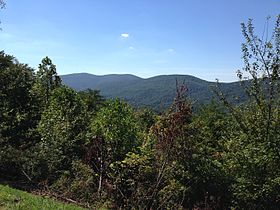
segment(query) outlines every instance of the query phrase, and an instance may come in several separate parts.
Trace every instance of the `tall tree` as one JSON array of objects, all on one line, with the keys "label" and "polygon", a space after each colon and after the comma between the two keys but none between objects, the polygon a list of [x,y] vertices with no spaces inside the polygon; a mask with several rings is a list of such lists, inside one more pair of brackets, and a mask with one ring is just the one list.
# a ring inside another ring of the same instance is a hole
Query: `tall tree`
[{"label": "tall tree", "polygon": [[128,152],[134,151],[139,144],[138,135],[138,128],[134,114],[132,108],[125,103],[118,100],[110,101],[104,106],[106,107],[101,108],[95,117],[93,117],[91,124],[91,130],[88,136],[88,150],[87,154],[88,158],[88,163],[92,165],[96,170],[96,171],[99,176],[99,185],[98,189],[99,195],[103,190],[104,180],[110,181],[108,174],[109,174],[109,166],[117,161],[123,160]]},{"label": "tall tree", "polygon": [[[234,177],[234,182],[232,186],[233,199],[236,208],[247,209],[276,209],[280,206],[279,199],[280,182],[279,180],[280,172],[279,168],[280,156],[280,132],[280,110],[279,106],[280,98],[280,16],[278,16],[271,37],[268,36],[268,31],[264,31],[265,36],[260,37],[256,35],[251,18],[247,24],[241,23],[242,31],[245,41],[242,45],[244,68],[238,72],[238,76],[247,93],[250,100],[247,104],[237,107],[232,106],[227,100],[221,92],[220,97],[232,116],[233,121],[231,124],[226,148],[231,148],[225,156],[228,173]],[[249,77],[244,77],[244,75],[249,75]]]},{"label": "tall tree", "polygon": [[30,92],[34,82],[34,73],[33,69],[24,64],[19,63],[13,56],[8,55],[1,51],[0,54],[0,145],[1,149],[0,156],[0,162],[4,163],[4,162],[8,161],[8,165],[13,166],[17,158],[19,159],[24,157],[23,153],[25,149],[34,144],[33,139],[32,131],[36,126],[36,115],[33,104],[33,97]]},{"label": "tall tree", "polygon": [[49,100],[51,95],[51,91],[57,87],[61,86],[61,80],[57,73],[56,68],[56,67],[52,62],[50,58],[46,57],[45,57],[39,65],[38,71],[36,74],[36,79],[35,90],[37,90],[41,96],[41,98],[42,102],[46,105],[47,104]]},{"label": "tall tree", "polygon": [[39,158],[35,162],[35,168],[40,165],[39,178],[47,178],[52,181],[59,177],[63,171],[69,169],[73,161],[82,157],[82,146],[85,140],[86,123],[87,121],[85,114],[85,108],[80,98],[74,90],[67,87],[61,87],[55,89],[52,94],[45,110],[43,111],[40,123],[39,122],[38,130],[41,136],[41,140],[35,149],[35,155]]}]

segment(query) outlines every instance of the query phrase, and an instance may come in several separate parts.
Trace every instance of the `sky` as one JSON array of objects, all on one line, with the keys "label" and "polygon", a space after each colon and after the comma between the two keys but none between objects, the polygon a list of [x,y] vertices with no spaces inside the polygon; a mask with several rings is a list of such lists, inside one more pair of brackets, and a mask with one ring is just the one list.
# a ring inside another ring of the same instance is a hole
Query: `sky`
[{"label": "sky", "polygon": [[271,16],[270,23],[272,27],[277,15],[280,14],[280,0],[130,0],[6,0],[6,8],[0,11],[1,28],[0,35],[0,50],[4,50],[8,54],[14,55],[19,61],[37,69],[38,65],[45,56],[49,56],[57,67],[57,71],[60,75],[74,73],[85,72],[98,75],[113,74],[133,74],[145,78],[165,74],[179,74],[192,75],[210,81],[217,79],[226,82],[237,80],[236,71],[243,67],[241,48],[241,44],[244,40],[240,28],[240,23],[252,18],[257,33],[262,34],[267,16]]}]

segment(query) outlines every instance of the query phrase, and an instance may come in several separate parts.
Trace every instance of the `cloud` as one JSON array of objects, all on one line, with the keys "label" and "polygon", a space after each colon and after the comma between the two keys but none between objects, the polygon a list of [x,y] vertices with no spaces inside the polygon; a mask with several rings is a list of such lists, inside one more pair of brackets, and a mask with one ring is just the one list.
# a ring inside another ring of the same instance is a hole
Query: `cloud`
[{"label": "cloud", "polygon": [[132,46],[129,47],[130,50],[134,50],[135,48]]},{"label": "cloud", "polygon": [[169,51],[167,52],[174,53],[175,51],[175,49],[171,48],[167,50]]},{"label": "cloud", "polygon": [[129,34],[127,33],[122,33],[121,36],[123,38],[129,38]]}]

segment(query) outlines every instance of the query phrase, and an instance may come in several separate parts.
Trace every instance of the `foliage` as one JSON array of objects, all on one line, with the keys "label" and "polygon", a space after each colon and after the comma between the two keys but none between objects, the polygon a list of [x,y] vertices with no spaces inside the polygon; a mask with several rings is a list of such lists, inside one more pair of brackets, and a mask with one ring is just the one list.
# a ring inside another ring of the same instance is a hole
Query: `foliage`
[{"label": "foliage", "polygon": [[86,153],[86,159],[87,163],[94,167],[95,171],[99,175],[98,194],[101,195],[103,190],[103,186],[106,184],[110,192],[111,188],[109,166],[115,162],[123,160],[128,152],[135,151],[137,146],[139,145],[138,134],[138,129],[135,117],[133,114],[133,110],[125,103],[117,99],[113,101],[109,101],[105,107],[101,108],[95,117],[93,117],[88,135],[88,140],[87,145],[88,149]]},{"label": "foliage", "polygon": [[207,206],[212,209],[223,209],[230,204],[231,195],[230,186],[232,179],[231,174],[227,172],[223,157],[227,154],[228,150],[225,145],[229,138],[232,124],[232,119],[228,112],[225,111],[224,107],[213,101],[209,105],[200,107],[193,119],[192,126],[196,130],[195,134],[196,138],[196,152],[193,156],[194,158],[192,168],[192,175],[194,179],[191,187],[192,199],[199,199],[195,203],[199,203],[200,208]]},{"label": "foliage", "polygon": [[[162,75],[144,79],[129,75],[106,75],[102,77],[83,73],[77,73],[79,74],[62,75],[61,78],[64,84],[79,91],[89,89],[97,89],[101,91],[101,94],[107,98],[113,99],[117,97],[123,99],[135,108],[146,107],[158,112],[163,112],[171,106],[175,96],[176,86],[176,79],[180,82],[185,81],[188,87],[188,95],[194,102],[194,108],[200,105],[209,103],[215,96],[211,88],[215,86],[215,82],[210,82],[188,75]],[[221,83],[221,88],[224,93],[228,95],[228,99],[236,104],[244,103],[247,99],[246,94],[240,86],[239,82],[234,82],[230,83]],[[234,100],[236,97],[240,97],[238,101]]]},{"label": "foliage", "polygon": [[33,69],[24,64],[19,63],[13,56],[8,55],[1,51],[0,54],[0,127],[0,162],[2,163],[0,166],[0,170],[6,169],[11,170],[10,173],[14,170],[18,171],[18,166],[22,163],[25,150],[33,145],[36,140],[33,130],[36,126],[37,118],[36,110],[34,106],[34,98],[30,91],[34,82],[34,76]]},{"label": "foliage", "polygon": [[[48,57],[43,60],[36,75],[27,65],[19,63],[14,57],[0,51],[0,175],[4,177],[8,175],[13,176],[16,180],[25,179],[38,186],[43,183],[46,188],[94,208],[103,207],[113,209],[279,209],[280,193],[280,110],[279,106],[280,98],[280,16],[278,16],[271,40],[267,37],[260,39],[255,34],[252,20],[241,26],[245,41],[242,47],[245,68],[238,72],[240,84],[235,83],[236,93],[243,87],[247,95],[242,97],[248,99],[245,103],[232,104],[232,100],[222,91],[228,89],[222,84],[218,84],[218,94],[219,102],[214,101],[193,111],[192,105],[186,97],[192,94],[185,84],[178,85],[182,80],[177,80],[175,90],[166,84],[171,84],[169,78],[164,77],[152,78],[153,84],[160,78],[167,83],[159,86],[163,92],[167,89],[174,98],[173,104],[164,112],[157,114],[149,109],[135,110],[126,103],[118,99],[105,101],[98,90],[76,91],[61,84],[54,65]],[[146,88],[138,83],[142,79],[127,75],[129,79],[126,84],[121,84],[120,88],[131,86]],[[0,193],[0,208],[3,203],[9,208],[16,207],[7,196]],[[149,95],[158,96],[158,92],[154,88],[152,93],[141,95],[148,100],[154,101]],[[122,78],[111,74],[109,82],[114,83],[116,76],[119,84]],[[192,82],[197,84],[201,82],[192,77]],[[0,186],[1,192],[7,189]],[[151,82],[146,79],[145,84]]]},{"label": "foliage", "polygon": [[95,175],[93,170],[88,165],[84,164],[80,161],[74,161],[69,171],[65,171],[61,177],[51,186],[52,191],[53,190],[60,195],[64,197],[71,198],[75,200],[79,200],[79,202],[88,204],[88,201],[91,201],[91,203],[96,200],[96,195],[94,189],[96,189],[97,178]]},{"label": "foliage", "polygon": [[41,136],[41,140],[35,148],[35,152],[38,158],[37,167],[41,167],[41,171],[38,178],[42,179],[44,177],[52,180],[56,178],[71,166],[72,162],[82,157],[82,146],[85,141],[85,129],[87,125],[86,122],[84,105],[75,91],[66,87],[61,87],[53,90],[50,100],[48,105],[42,114],[42,116],[38,126],[38,130]]},{"label": "foliage", "polygon": [[126,154],[136,148],[139,144],[137,136],[138,134],[138,129],[134,115],[132,109],[125,103],[117,99],[113,101],[108,101],[107,105],[98,112],[97,116],[93,118],[91,125],[91,137],[103,139],[104,143],[106,146],[108,158],[113,161],[122,160]]},{"label": "foliage", "polygon": [[97,114],[96,113],[104,104],[105,99],[104,98],[101,94],[100,96],[100,91],[98,90],[94,90],[89,89],[82,91],[78,92],[81,98],[84,102],[86,106],[86,111],[89,113]]},{"label": "foliage", "polygon": [[3,9],[5,7],[6,3],[2,0],[0,0],[0,8]]},{"label": "foliage", "polygon": [[126,158],[122,161],[118,161],[111,165],[112,173],[115,187],[114,198],[114,202],[116,206],[127,209],[134,208],[138,208],[142,209],[147,208],[152,201],[152,196],[153,188],[150,186],[153,186],[156,180],[155,159],[155,157],[151,149],[144,147],[141,147],[141,152],[136,153],[132,152],[128,153]]},{"label": "foliage", "polygon": [[271,38],[267,37],[260,38],[255,35],[254,28],[251,20],[249,20],[247,25],[242,23],[242,31],[245,38],[245,42],[242,46],[244,65],[243,71],[237,71],[242,84],[245,78],[243,77],[245,71],[251,78],[249,86],[244,86],[248,95],[250,102],[239,107],[232,106],[221,93],[221,99],[229,110],[234,122],[230,127],[229,139],[225,145],[228,151],[225,155],[225,164],[229,173],[233,176],[234,180],[232,185],[233,201],[235,207],[249,209],[276,209],[279,204],[279,193],[280,186],[279,179],[280,171],[278,170],[279,158],[279,138],[279,96],[280,48],[280,16],[278,16],[274,30]]},{"label": "foliage", "polygon": [[137,112],[135,113],[137,120],[139,124],[139,127],[145,131],[148,132],[153,125],[156,121],[156,116],[157,116],[153,110],[147,108],[143,108],[135,111]]},{"label": "foliage", "polygon": [[45,57],[39,65],[38,72],[37,70],[36,77],[36,82],[34,87],[35,91],[39,93],[41,101],[42,101],[42,105],[46,105],[48,102],[51,96],[51,91],[55,89],[57,87],[61,86],[61,80],[56,71],[56,67],[52,62],[50,58],[46,57]]}]

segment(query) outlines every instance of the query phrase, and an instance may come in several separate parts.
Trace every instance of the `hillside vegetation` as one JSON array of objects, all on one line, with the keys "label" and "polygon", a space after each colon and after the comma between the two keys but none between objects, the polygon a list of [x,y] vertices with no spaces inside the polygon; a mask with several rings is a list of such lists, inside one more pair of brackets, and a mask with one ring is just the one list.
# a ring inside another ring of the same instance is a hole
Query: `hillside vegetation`
[{"label": "hillside vegetation", "polygon": [[[106,76],[109,82],[101,82],[105,77],[89,76],[87,82],[91,83],[91,77],[97,78],[99,87],[108,83],[112,85],[108,92],[119,94],[135,96],[134,100],[141,98],[152,105],[158,101],[165,100],[164,96],[173,98],[171,105],[165,110],[159,113],[147,108],[136,108],[121,99],[107,99],[97,90],[78,91],[63,84],[51,59],[44,57],[36,72],[27,65],[19,62],[12,56],[0,51],[0,180],[4,181],[15,180],[23,182],[84,205],[92,209],[203,209],[207,210],[222,209],[258,209],[279,209],[280,203],[280,46],[280,15],[276,22],[271,40],[261,40],[255,35],[252,20],[241,26],[245,40],[242,46],[244,68],[237,73],[241,83],[225,84],[217,84],[215,92],[217,99],[200,107],[194,112],[188,97],[200,96],[211,97],[202,94],[208,87],[209,83],[190,76],[160,76],[145,80],[129,75],[116,75]],[[53,206],[52,201],[42,200],[12,191],[6,187],[0,186],[1,205],[8,208],[15,208],[19,205],[25,206],[48,205]],[[240,92],[237,86],[243,90],[246,101],[241,103],[233,103],[232,98],[234,91]],[[250,74],[251,80],[244,76]]]},{"label": "hillside vegetation", "polygon": [[[212,100],[216,98],[214,91],[216,84],[215,82],[210,82],[188,75],[163,75],[145,79],[140,78],[133,75],[108,75],[100,76],[84,73],[75,73],[77,74],[63,75],[61,77],[63,83],[76,90],[96,89],[101,91],[101,94],[108,98],[115,98],[117,97],[123,99],[135,107],[147,107],[162,111],[170,106],[175,96],[176,86],[176,81],[180,83],[185,83],[188,89],[188,96],[194,104],[196,106],[209,103]],[[220,83],[222,91],[229,96],[229,100],[237,104],[246,101],[246,96],[239,82],[234,82],[232,83]],[[239,100],[236,100],[237,96]]]}]

